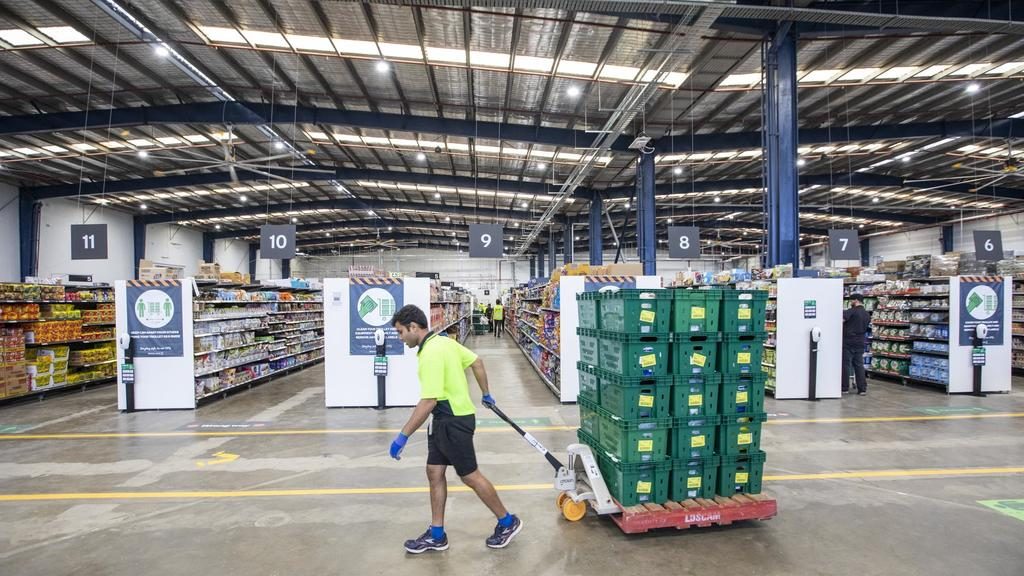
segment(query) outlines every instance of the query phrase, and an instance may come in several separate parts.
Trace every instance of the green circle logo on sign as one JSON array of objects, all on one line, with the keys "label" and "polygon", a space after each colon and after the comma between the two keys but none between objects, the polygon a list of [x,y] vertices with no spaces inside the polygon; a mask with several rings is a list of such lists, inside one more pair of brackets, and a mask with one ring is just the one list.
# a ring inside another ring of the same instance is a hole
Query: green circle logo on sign
[{"label": "green circle logo on sign", "polygon": [[996,293],[991,287],[982,285],[971,289],[966,298],[966,309],[971,318],[978,320],[985,320],[990,318],[996,313],[998,306],[998,298]]},{"label": "green circle logo on sign", "polygon": [[147,290],[136,299],[134,311],[139,321],[149,329],[159,329],[170,323],[174,316],[175,308],[173,301],[166,293],[158,290]]},{"label": "green circle logo on sign", "polygon": [[360,298],[357,304],[357,310],[362,321],[372,326],[378,327],[386,325],[390,322],[396,311],[396,306],[395,301],[391,294],[386,290],[379,288],[372,288],[364,293]]}]

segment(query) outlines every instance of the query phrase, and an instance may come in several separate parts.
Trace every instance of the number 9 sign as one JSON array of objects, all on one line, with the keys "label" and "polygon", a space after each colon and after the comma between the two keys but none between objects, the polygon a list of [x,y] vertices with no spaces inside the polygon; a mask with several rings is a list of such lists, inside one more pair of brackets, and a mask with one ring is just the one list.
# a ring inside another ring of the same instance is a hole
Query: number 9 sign
[{"label": "number 9 sign", "polygon": [[474,224],[469,226],[469,256],[472,258],[501,258],[503,255],[503,229],[501,225],[481,224]]}]

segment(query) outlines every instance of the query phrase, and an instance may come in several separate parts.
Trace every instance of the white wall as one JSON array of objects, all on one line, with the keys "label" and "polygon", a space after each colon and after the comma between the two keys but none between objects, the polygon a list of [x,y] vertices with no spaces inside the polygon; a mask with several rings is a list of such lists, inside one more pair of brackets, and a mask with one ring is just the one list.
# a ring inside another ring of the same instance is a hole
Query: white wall
[{"label": "white wall", "polygon": [[189,277],[198,274],[198,263],[203,257],[203,236],[201,231],[173,224],[149,224],[146,230],[146,241],[145,258],[157,263],[184,267],[184,277]]},{"label": "white wall", "polygon": [[249,243],[234,239],[217,239],[214,244],[214,261],[220,264],[222,272],[236,272],[244,274],[249,274]]},{"label": "white wall", "polygon": [[[40,222],[37,275],[43,277],[53,274],[91,274],[95,282],[111,282],[134,278],[133,215],[93,204],[79,204],[74,200],[55,199],[42,202]],[[70,257],[70,225],[83,224],[108,224],[108,260],[82,260],[72,261]]]},{"label": "white wall", "polygon": [[20,241],[18,188],[0,182],[0,281],[9,282],[15,282],[20,281],[20,256],[19,249]]},{"label": "white wall", "polygon": [[[281,260],[278,259],[266,260],[260,258],[259,251],[257,251],[256,276],[251,280],[257,282],[261,280],[282,279]],[[295,265],[297,261],[293,259],[291,277],[304,277],[301,273],[297,271]],[[248,256],[245,258],[248,260]],[[320,276],[315,277],[320,278]]]}]

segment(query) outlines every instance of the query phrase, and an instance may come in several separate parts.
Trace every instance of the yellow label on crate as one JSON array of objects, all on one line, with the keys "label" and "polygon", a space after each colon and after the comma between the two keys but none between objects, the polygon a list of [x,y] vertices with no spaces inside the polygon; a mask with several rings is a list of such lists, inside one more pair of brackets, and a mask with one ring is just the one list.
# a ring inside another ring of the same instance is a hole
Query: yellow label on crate
[{"label": "yellow label on crate", "polygon": [[656,354],[649,354],[647,355],[640,356],[639,360],[640,366],[645,368],[655,366],[657,363],[657,358]]},{"label": "yellow label on crate", "polygon": [[704,307],[693,306],[691,309],[691,319],[697,320],[698,319],[706,319],[706,312]]},{"label": "yellow label on crate", "polygon": [[691,365],[695,365],[700,367],[704,367],[707,360],[706,356],[698,353],[694,353],[691,357],[690,362]]},{"label": "yellow label on crate", "polygon": [[692,407],[695,406],[701,406],[703,403],[703,394],[698,394],[696,395],[690,395],[688,402],[688,406]]},{"label": "yellow label on crate", "polygon": [[748,445],[752,443],[752,433],[739,433],[737,439],[737,443],[740,445]]},{"label": "yellow label on crate", "polygon": [[653,452],[653,440],[638,440],[638,452]]},{"label": "yellow label on crate", "polygon": [[745,403],[749,402],[748,397],[749,393],[746,391],[738,391],[736,394],[736,398],[735,402],[738,404]]},{"label": "yellow label on crate", "polygon": [[738,319],[743,320],[750,320],[752,316],[751,310],[748,308],[740,308],[738,311]]},{"label": "yellow label on crate", "polygon": [[735,476],[735,484],[744,484],[748,482],[749,478],[749,473],[745,472],[737,472]]},{"label": "yellow label on crate", "polygon": [[640,312],[640,321],[644,323],[652,323],[655,321],[656,313],[653,311],[646,310]]},{"label": "yellow label on crate", "polygon": [[648,395],[640,394],[638,404],[641,407],[654,407],[654,395]]},{"label": "yellow label on crate", "polygon": [[652,482],[642,481],[638,481],[636,487],[636,492],[640,494],[650,494],[652,490]]},{"label": "yellow label on crate", "polygon": [[751,353],[747,352],[741,352],[737,354],[737,364],[751,364]]},{"label": "yellow label on crate", "polygon": [[687,488],[692,489],[699,489],[702,484],[702,478],[698,476],[696,477],[691,477],[687,479]]},{"label": "yellow label on crate", "polygon": [[706,446],[706,439],[704,435],[699,435],[697,436],[692,436],[690,444],[691,444],[691,448],[697,448]]}]

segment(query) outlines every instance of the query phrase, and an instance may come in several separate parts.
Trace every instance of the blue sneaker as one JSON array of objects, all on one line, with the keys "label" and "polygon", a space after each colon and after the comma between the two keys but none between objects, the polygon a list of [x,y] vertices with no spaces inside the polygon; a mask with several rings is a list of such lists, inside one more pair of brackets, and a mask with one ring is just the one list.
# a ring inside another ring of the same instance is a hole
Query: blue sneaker
[{"label": "blue sneaker", "polygon": [[498,549],[506,547],[511,541],[521,530],[523,523],[517,516],[513,515],[513,521],[510,526],[504,527],[499,523],[496,527],[493,535],[486,540],[486,544],[489,548]]},{"label": "blue sneaker", "polygon": [[420,554],[429,551],[443,551],[449,548],[448,538],[446,534],[439,540],[432,539],[429,527],[421,536],[413,540],[407,540],[404,545],[406,552],[413,554]]}]

